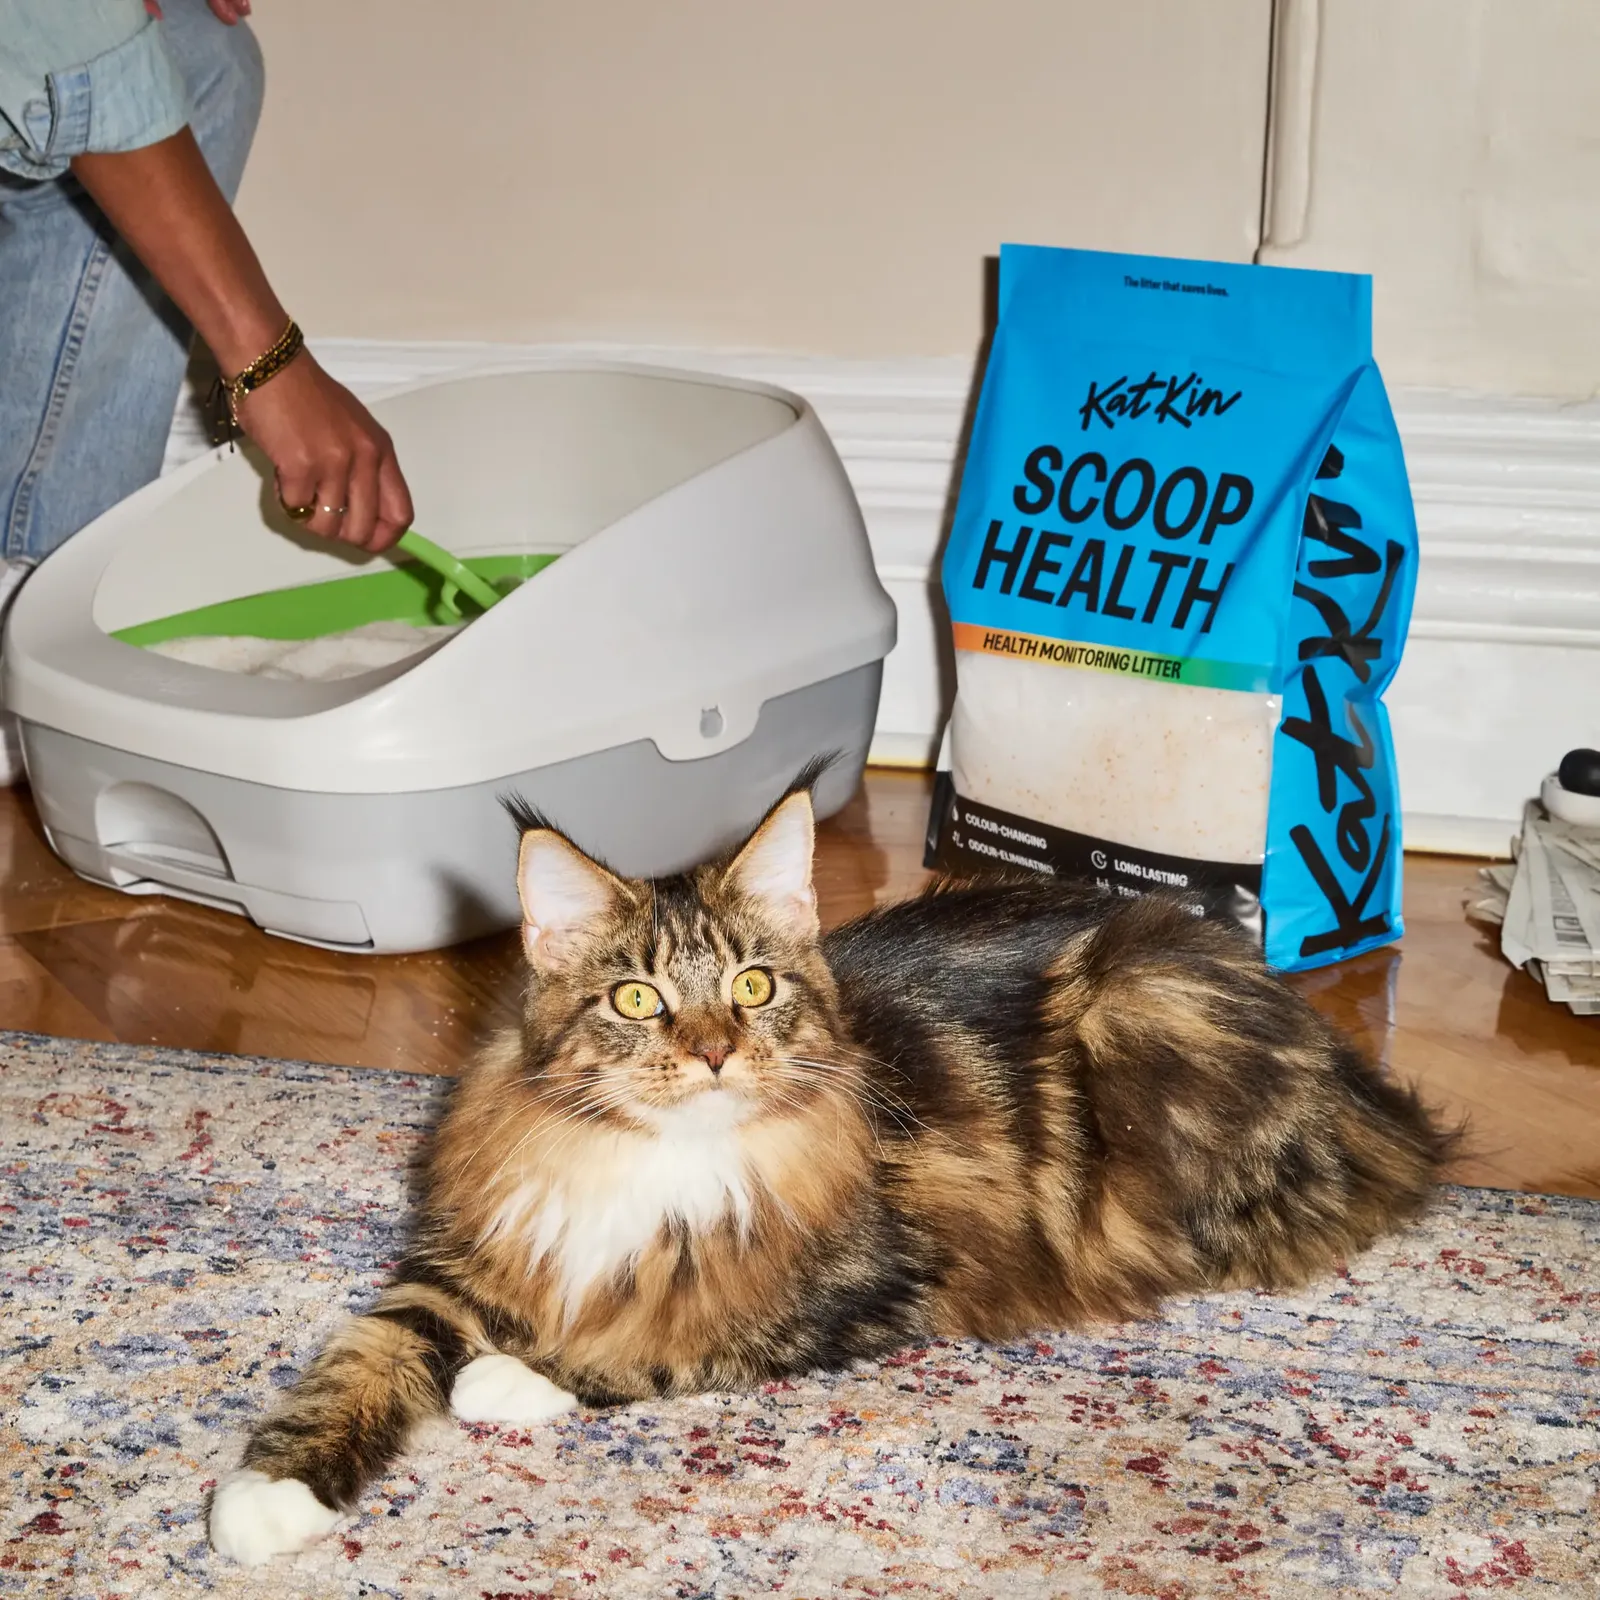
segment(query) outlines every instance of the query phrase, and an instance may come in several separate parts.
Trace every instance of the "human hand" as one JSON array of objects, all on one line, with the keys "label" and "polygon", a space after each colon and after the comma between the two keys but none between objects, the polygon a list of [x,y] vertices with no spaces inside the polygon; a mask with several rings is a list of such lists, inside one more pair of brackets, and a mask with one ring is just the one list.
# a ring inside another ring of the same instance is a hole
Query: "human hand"
[{"label": "human hand", "polygon": [[355,396],[323,371],[308,351],[302,350],[284,369],[242,399],[237,410],[241,427],[265,452],[275,468],[279,498],[287,509],[314,508],[302,523],[311,531],[377,552],[389,549],[410,526],[414,507],[388,435]]}]

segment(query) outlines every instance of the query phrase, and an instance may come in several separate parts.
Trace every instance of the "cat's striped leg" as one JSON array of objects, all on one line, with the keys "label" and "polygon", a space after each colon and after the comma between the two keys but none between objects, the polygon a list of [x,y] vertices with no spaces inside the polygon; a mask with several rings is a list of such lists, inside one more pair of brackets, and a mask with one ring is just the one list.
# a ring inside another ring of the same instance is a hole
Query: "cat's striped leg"
[{"label": "cat's striped leg", "polygon": [[475,1316],[456,1299],[438,1287],[404,1282],[385,1291],[371,1312],[346,1321],[273,1412],[254,1431],[245,1449],[241,1469],[220,1483],[213,1498],[209,1522],[212,1543],[218,1551],[250,1566],[305,1546],[329,1532],[366,1486],[401,1452],[414,1426],[428,1416],[444,1414],[458,1374],[491,1348]]}]

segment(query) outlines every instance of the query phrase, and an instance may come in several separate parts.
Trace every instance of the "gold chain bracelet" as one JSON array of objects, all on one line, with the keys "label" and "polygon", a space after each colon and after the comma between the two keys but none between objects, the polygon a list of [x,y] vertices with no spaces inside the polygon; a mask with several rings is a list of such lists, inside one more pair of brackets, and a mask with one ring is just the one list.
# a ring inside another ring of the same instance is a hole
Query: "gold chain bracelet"
[{"label": "gold chain bracelet", "polygon": [[242,400],[282,371],[302,349],[304,342],[301,330],[292,318],[271,347],[232,378],[218,377],[212,391],[212,407],[217,414],[214,435],[216,443],[231,442],[242,432],[238,416],[238,407]]}]

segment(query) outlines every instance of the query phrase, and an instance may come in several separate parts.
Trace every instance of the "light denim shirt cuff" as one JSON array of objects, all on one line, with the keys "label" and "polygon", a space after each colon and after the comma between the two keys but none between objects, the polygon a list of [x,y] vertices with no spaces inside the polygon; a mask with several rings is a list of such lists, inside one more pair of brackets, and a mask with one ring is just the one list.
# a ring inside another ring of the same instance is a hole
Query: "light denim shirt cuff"
[{"label": "light denim shirt cuff", "polygon": [[74,156],[90,152],[112,153],[142,148],[175,134],[189,122],[190,108],[185,85],[166,48],[159,24],[151,19],[123,43],[85,63],[46,73],[38,94],[16,109],[0,106],[0,167],[26,179],[45,180],[63,175]]}]

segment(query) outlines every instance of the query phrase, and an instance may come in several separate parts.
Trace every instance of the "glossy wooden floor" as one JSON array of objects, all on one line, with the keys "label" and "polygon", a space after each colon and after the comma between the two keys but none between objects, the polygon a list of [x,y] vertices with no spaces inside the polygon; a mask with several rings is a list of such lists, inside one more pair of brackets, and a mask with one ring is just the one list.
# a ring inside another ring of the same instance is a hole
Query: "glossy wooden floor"
[{"label": "glossy wooden floor", "polygon": [[[480,1036],[513,1018],[521,979],[514,934],[437,954],[406,957],[345,957],[270,938],[234,917],[170,901],[127,897],[85,884],[66,871],[46,848],[25,794],[0,793],[0,1027],[74,1037],[431,1072],[454,1072]],[[1414,856],[1407,862],[1407,934],[1401,946],[1295,980],[1308,996],[1451,1114],[1470,1116],[1474,1151],[1458,1171],[1462,1182],[1600,1197],[1600,1019],[1581,1019],[1547,1002],[1537,984],[1502,961],[1495,940],[1463,915],[1479,863]],[[861,795],[821,831],[818,884],[826,922],[912,892],[924,879],[920,861],[929,783],[922,776],[872,771]]]}]

